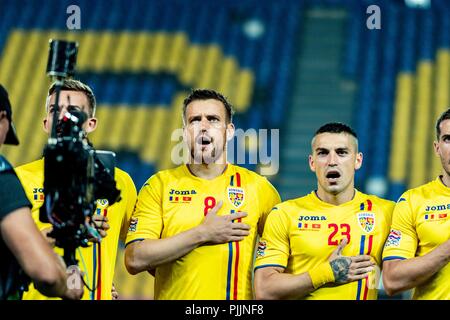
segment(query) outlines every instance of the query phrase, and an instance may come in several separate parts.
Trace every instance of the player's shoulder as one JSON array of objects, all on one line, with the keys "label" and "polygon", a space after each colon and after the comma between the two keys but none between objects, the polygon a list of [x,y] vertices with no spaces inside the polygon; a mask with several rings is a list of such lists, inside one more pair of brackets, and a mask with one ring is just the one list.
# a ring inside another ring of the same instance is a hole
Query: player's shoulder
[{"label": "player's shoulder", "polygon": [[179,179],[185,176],[186,176],[186,170],[187,170],[184,165],[182,165],[177,167],[158,171],[151,176],[150,176],[148,180],[153,180],[158,179],[162,181],[165,181],[173,179]]},{"label": "player's shoulder", "polygon": [[371,194],[367,194],[360,192],[360,194],[363,198],[367,198],[368,201],[369,199],[373,206],[377,206],[385,208],[391,210],[395,206],[395,202],[391,200],[382,198],[376,195]]},{"label": "player's shoulder", "polygon": [[32,188],[42,188],[44,180],[44,162],[43,158],[14,168],[16,174],[20,180],[25,190],[29,190]]},{"label": "player's shoulder", "polygon": [[259,184],[264,184],[272,186],[272,185],[269,180],[265,176],[261,175],[256,172],[246,168],[240,166],[234,165],[231,166],[233,167],[235,172],[240,174],[241,175],[241,179],[247,180],[247,182],[253,182]]},{"label": "player's shoulder", "polygon": [[430,193],[430,192],[434,191],[440,182],[436,179],[427,183],[414,188],[412,188],[404,192],[403,196],[411,198],[416,197],[423,197]]},{"label": "player's shoulder", "polygon": [[118,168],[120,167],[115,167],[115,172],[114,172],[116,180],[117,179],[119,179],[128,182],[132,182],[133,184],[133,181],[131,177],[127,172],[122,169]]},{"label": "player's shoulder", "polygon": [[288,213],[294,212],[296,214],[299,212],[297,211],[307,206],[309,202],[310,204],[310,196],[309,194],[304,196],[292,199],[289,199],[282,202],[276,205],[273,209],[274,210],[278,210],[283,212]]},{"label": "player's shoulder", "polygon": [[15,167],[15,171],[18,173],[31,173],[33,174],[41,172],[43,173],[44,169],[44,162],[43,158]]},{"label": "player's shoulder", "polygon": [[169,169],[161,170],[151,175],[142,186],[142,188],[150,187],[158,185],[161,186],[166,184],[170,182],[171,181],[178,180],[186,176],[187,175],[185,170],[182,165],[177,167]]}]

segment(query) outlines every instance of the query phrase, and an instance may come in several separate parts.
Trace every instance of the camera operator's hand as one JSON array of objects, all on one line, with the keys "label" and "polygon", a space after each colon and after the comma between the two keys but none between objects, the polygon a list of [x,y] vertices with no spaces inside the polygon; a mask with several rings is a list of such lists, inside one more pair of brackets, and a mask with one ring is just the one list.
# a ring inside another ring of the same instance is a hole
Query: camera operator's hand
[{"label": "camera operator's hand", "polygon": [[66,288],[64,295],[62,297],[63,299],[74,300],[79,300],[83,297],[84,291],[84,287],[83,274],[77,266],[69,266],[66,271],[67,275]]},{"label": "camera operator's hand", "polygon": [[56,242],[55,238],[53,238],[47,235],[54,229],[51,227],[47,228],[46,228],[42,230],[41,229],[41,233],[45,236],[44,237],[49,244],[52,248],[55,247],[55,242]]},{"label": "camera operator's hand", "polygon": [[[98,215],[96,214],[92,216],[92,220],[91,223],[97,230],[101,236],[103,238],[107,236],[107,230],[110,229],[110,225],[106,222],[108,222],[108,218],[102,215]],[[88,241],[94,242],[98,242],[96,238],[92,238]]]}]

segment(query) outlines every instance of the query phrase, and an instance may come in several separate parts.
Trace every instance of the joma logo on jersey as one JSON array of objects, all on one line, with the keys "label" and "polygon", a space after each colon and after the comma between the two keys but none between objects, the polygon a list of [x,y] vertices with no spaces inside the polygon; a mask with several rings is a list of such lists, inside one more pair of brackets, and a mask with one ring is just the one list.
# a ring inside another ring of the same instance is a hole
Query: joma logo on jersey
[{"label": "joma logo on jersey", "polygon": [[299,216],[298,220],[301,221],[324,221],[328,219],[324,216]]},{"label": "joma logo on jersey", "polygon": [[179,190],[171,189],[169,193],[169,201],[172,203],[189,203],[192,201],[192,197],[189,195],[193,195],[198,193],[194,190]]},{"label": "joma logo on jersey", "polygon": [[450,204],[445,204],[447,205],[443,204],[445,205],[437,205],[431,206],[427,206],[425,210],[426,212],[433,211],[440,211],[450,209]]},{"label": "joma logo on jersey", "polygon": [[34,201],[41,202],[45,201],[44,200],[44,189],[42,188],[33,188],[33,197]]},{"label": "joma logo on jersey", "polygon": [[186,195],[190,195],[197,194],[195,190],[179,190],[171,189],[169,193],[169,195],[182,195],[180,196]]}]

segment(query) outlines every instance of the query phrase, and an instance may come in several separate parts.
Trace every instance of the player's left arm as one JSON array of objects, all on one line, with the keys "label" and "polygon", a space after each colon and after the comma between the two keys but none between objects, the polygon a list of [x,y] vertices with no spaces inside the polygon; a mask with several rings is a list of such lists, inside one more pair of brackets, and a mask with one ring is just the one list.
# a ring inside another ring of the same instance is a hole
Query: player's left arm
[{"label": "player's left arm", "polygon": [[[388,295],[393,295],[411,289],[420,285],[427,281],[442,268],[450,262],[450,240],[448,240],[433,250],[424,255],[419,257],[415,257],[419,240],[416,232],[414,220],[415,213],[408,193],[405,193],[396,205],[393,212],[392,221],[391,234],[388,238],[383,253],[383,273],[382,273],[384,289]],[[395,234],[395,238],[391,239],[393,231]]]},{"label": "player's left arm", "polygon": [[450,262],[450,240],[448,240],[433,250],[423,256],[406,259],[396,259],[388,260],[383,262],[383,282],[385,290],[388,295],[393,295],[413,288],[423,284]]}]

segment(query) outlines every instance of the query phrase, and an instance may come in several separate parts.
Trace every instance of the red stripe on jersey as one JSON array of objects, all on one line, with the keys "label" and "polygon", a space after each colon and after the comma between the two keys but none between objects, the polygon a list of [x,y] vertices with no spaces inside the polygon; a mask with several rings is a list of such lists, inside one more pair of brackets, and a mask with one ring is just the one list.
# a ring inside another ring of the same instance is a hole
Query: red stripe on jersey
[{"label": "red stripe on jersey", "polygon": [[373,235],[370,235],[368,241],[368,248],[367,255],[370,255],[372,248],[373,239]]},{"label": "red stripe on jersey", "polygon": [[241,187],[241,178],[239,173],[237,171],[236,176],[236,185],[237,187]]},{"label": "red stripe on jersey", "polygon": [[367,201],[368,205],[368,211],[371,211],[372,209],[372,204],[371,200],[368,199]]},{"label": "red stripe on jersey", "polygon": [[[101,243],[99,243],[98,246],[98,269],[97,267],[98,272],[97,291],[97,295],[96,300],[101,300],[101,287],[102,283],[101,274],[102,269],[101,266]],[[103,209],[103,216],[106,217],[107,215],[107,208]]]},{"label": "red stripe on jersey", "polygon": [[97,290],[97,295],[96,300],[101,300],[101,263],[101,244],[99,244],[98,247],[98,273]]},{"label": "red stripe on jersey", "polygon": [[[237,241],[235,242],[236,248],[235,264],[234,273],[234,285],[233,300],[237,300],[238,290],[238,275],[239,269],[238,271],[239,263],[239,257],[240,253],[239,246],[239,242]],[[239,223],[241,222],[241,218],[240,218],[238,219],[237,219]]]},{"label": "red stripe on jersey", "polygon": [[[367,300],[368,292],[368,283],[369,279],[368,276],[365,280],[365,284],[364,291],[363,300]],[[370,235],[368,239],[368,246],[367,255],[370,255],[372,248],[373,239],[373,235]]]}]

